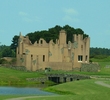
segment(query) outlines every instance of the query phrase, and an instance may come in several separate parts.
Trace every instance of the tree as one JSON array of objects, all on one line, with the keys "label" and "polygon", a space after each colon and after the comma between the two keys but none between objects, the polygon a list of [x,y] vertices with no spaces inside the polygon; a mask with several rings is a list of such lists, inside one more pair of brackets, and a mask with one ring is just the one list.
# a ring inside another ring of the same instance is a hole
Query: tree
[{"label": "tree", "polygon": [[13,50],[8,46],[6,46],[1,52],[1,56],[4,57],[15,57],[15,53],[14,50]]},{"label": "tree", "polygon": [[88,37],[88,35],[84,34],[84,31],[83,30],[79,28],[75,29],[72,27],[68,25],[66,25],[62,27],[58,25],[54,26],[56,27],[50,28],[48,30],[36,31],[32,33],[33,32],[26,34],[30,37],[29,38],[33,44],[35,41],[39,41],[40,37],[41,38],[45,39],[48,44],[49,42],[52,38],[55,43],[56,39],[58,39],[59,33],[60,30],[63,29],[67,32],[67,43],[69,41],[74,42],[73,38],[73,34],[83,34],[85,39],[85,37]]},{"label": "tree", "polygon": [[[33,45],[33,42],[34,44],[36,40],[38,42],[40,38],[44,38],[42,39],[46,40],[47,43],[49,43],[49,41],[53,39],[54,42],[56,42],[56,38],[57,40],[59,36],[59,32],[62,28],[63,29],[67,32],[67,43],[69,41],[74,42],[73,38],[73,34],[83,34],[84,38],[89,36],[83,33],[85,32],[81,29],[79,28],[76,29],[68,25],[66,25],[62,27],[58,25],[54,26],[56,27],[49,28],[48,30],[37,31],[26,34],[26,36],[29,36],[29,38]],[[16,53],[16,49],[18,45],[18,40],[19,36],[15,35],[12,40],[12,45],[11,43],[10,47],[13,51],[14,52]]]},{"label": "tree", "polygon": [[69,26],[70,25],[66,25],[62,28],[67,32],[67,43],[69,41],[73,42],[74,41],[73,38],[73,34],[75,34],[75,29],[74,28]]},{"label": "tree", "polygon": [[16,52],[16,49],[18,45],[18,40],[19,36],[15,35],[12,40],[12,45],[11,43],[10,47],[14,52]]}]

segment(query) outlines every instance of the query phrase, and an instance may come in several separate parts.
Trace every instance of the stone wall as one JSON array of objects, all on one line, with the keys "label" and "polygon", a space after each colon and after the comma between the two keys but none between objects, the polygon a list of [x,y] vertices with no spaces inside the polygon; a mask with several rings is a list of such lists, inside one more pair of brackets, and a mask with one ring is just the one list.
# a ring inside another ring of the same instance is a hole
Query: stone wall
[{"label": "stone wall", "polygon": [[42,83],[44,83],[49,80],[50,81],[52,81],[56,83],[61,83],[73,81],[78,80],[86,79],[90,79],[90,76],[84,75],[80,75],[66,74],[48,74],[44,77],[34,78],[28,78],[25,80],[30,81],[34,81]]},{"label": "stone wall", "polygon": [[37,78],[26,78],[27,81],[31,81],[44,82],[48,80],[48,78],[46,77],[41,77]]},{"label": "stone wall", "polygon": [[80,70],[80,71],[89,72],[97,72],[101,69],[100,68],[99,64],[95,63],[92,63],[88,64],[82,64]]},{"label": "stone wall", "polygon": [[57,83],[61,83],[73,81],[78,80],[86,79],[90,79],[90,76],[85,75],[81,75],[71,74],[48,74],[47,77],[48,75],[48,80],[53,81]]}]

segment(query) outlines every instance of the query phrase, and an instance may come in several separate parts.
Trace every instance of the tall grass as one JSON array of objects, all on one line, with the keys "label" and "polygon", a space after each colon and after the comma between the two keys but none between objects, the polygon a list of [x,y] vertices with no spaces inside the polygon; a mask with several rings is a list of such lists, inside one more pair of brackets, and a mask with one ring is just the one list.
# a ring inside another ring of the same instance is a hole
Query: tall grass
[{"label": "tall grass", "polygon": [[33,84],[33,82],[30,82],[26,81],[26,78],[35,78],[41,76],[45,75],[43,74],[45,73],[37,72],[28,72],[16,70],[8,68],[2,67],[0,67],[0,85],[12,85],[19,84],[17,85],[28,84]]}]

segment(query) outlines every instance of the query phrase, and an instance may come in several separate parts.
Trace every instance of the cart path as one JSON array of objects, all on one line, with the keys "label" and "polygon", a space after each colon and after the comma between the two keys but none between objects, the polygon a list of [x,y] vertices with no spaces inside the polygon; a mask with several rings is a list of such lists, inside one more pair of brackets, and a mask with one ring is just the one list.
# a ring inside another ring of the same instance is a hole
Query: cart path
[{"label": "cart path", "polygon": [[33,98],[46,97],[55,97],[59,95],[54,95],[52,96],[33,96],[21,97],[16,98],[4,99],[7,100],[24,100],[29,98]]},{"label": "cart path", "polygon": [[110,88],[110,85],[105,83],[102,81],[96,81],[95,83],[99,85],[100,85]]}]

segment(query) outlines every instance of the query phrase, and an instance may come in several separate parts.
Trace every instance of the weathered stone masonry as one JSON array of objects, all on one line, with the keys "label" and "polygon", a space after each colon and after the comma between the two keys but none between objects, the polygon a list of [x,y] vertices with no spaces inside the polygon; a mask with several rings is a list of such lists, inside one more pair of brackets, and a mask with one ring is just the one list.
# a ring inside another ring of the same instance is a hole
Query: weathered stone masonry
[{"label": "weathered stone masonry", "polygon": [[30,40],[28,36],[25,37],[20,34],[22,33],[20,33],[18,45],[16,54],[17,60],[17,66],[25,66],[27,70],[34,71],[42,69],[44,70],[46,68],[50,68],[54,70],[72,70],[77,67],[78,68],[80,68],[82,63],[89,63],[89,53],[90,43],[90,39],[89,37],[83,38],[83,35],[77,34],[79,35],[73,35],[73,39],[74,41],[73,43],[69,41],[66,44],[66,39],[67,37],[66,32],[65,30],[61,30],[59,34],[59,39],[55,41],[57,42],[55,44],[52,39],[48,44],[42,37],[38,42],[36,41],[33,45]]}]

